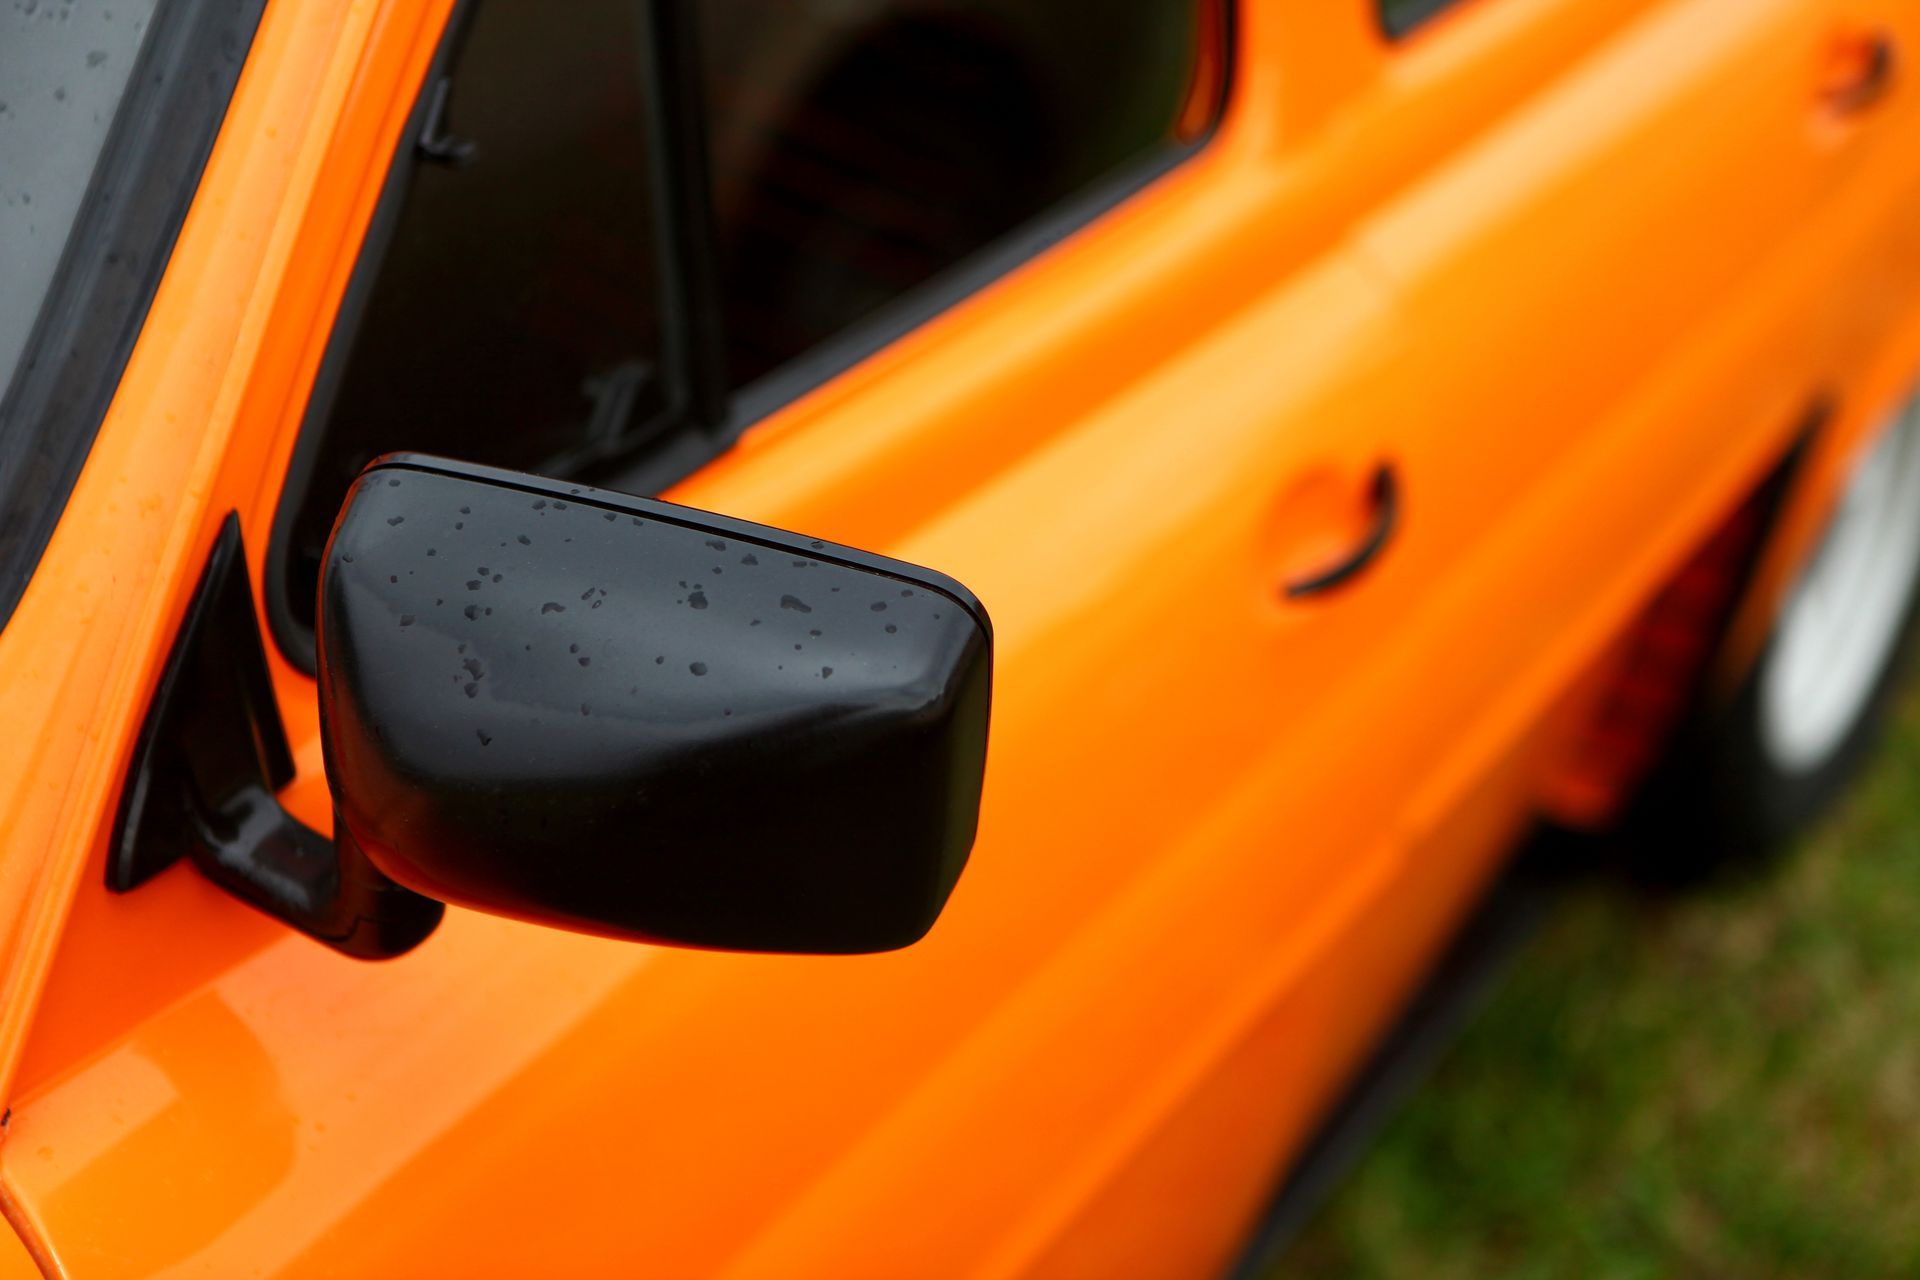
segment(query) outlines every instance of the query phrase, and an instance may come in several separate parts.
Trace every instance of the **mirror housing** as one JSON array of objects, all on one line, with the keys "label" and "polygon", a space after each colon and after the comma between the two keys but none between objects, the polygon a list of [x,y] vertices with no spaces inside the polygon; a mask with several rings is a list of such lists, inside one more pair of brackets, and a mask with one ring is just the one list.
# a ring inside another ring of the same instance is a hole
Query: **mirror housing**
[{"label": "mirror housing", "polygon": [[987,739],[992,638],[984,607],[958,582],[906,563],[665,503],[426,456],[389,455],[355,480],[325,552],[317,627],[322,740],[343,863],[363,858],[398,884],[443,902],[580,931],[668,944],[747,951],[850,953],[898,949],[925,935],[955,885],[974,838]]}]

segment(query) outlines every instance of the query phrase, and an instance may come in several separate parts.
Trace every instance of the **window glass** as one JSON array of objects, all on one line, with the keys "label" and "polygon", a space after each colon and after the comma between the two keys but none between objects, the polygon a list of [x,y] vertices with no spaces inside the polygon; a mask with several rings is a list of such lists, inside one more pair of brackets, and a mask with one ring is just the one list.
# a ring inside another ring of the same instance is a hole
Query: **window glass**
[{"label": "window glass", "polygon": [[324,433],[293,532],[297,576],[289,595],[303,620],[310,618],[317,565],[347,485],[369,459],[394,450],[424,451],[558,475],[574,470],[574,457],[598,442],[610,449],[658,410],[659,322],[652,248],[641,4],[624,0],[486,0],[467,9],[448,76],[430,82],[422,129],[435,145],[415,151],[379,268],[356,321],[329,407],[309,429]]},{"label": "window glass", "polygon": [[0,395],[11,381],[57,267],[140,48],[141,39],[158,0],[131,0],[111,6],[14,3],[0,7]]},{"label": "window glass", "polygon": [[1398,37],[1405,34],[1421,23],[1459,0],[1380,0],[1382,26],[1390,37]]},{"label": "window glass", "polygon": [[[766,373],[1123,165],[1157,154],[1210,124],[1219,86],[1219,10],[1208,0],[931,0],[707,0],[699,6],[728,367],[736,384]],[[1196,94],[1206,98],[1197,116],[1188,106]]]},{"label": "window glass", "polygon": [[274,624],[296,659],[307,651],[320,555],[348,483],[374,455],[412,449],[566,477],[644,461],[684,473],[725,440],[726,398],[1089,187],[1132,165],[1166,157],[1210,128],[1224,87],[1224,0],[567,0],[466,0],[416,110],[415,133],[392,176],[315,393],[275,538]]}]

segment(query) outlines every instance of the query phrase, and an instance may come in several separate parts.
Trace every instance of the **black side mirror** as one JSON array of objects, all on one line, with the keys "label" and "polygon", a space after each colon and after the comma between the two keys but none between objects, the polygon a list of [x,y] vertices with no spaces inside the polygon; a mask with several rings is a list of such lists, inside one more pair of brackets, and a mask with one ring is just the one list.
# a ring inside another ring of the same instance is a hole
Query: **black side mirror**
[{"label": "black side mirror", "polygon": [[979,601],[953,580],[904,563],[677,506],[433,458],[394,454],[357,478],[327,546],[319,597],[319,695],[326,766],[337,809],[333,841],[294,819],[274,796],[294,772],[253,610],[237,518],[228,516],[153,698],[122,796],[106,880],[126,893],[184,856],[230,892],[350,955],[397,956],[433,932],[446,902],[583,931],[683,946],[842,954],[897,949],[921,938],[942,910],[973,844],[984,764],[990,694],[991,629]]},{"label": "black side mirror", "polygon": [[336,841],[353,844],[386,877],[433,899],[578,930],[680,945],[758,951],[849,953],[901,948],[927,932],[957,881],[974,837],[988,728],[991,631],[983,606],[958,582],[901,562],[663,503],[444,460],[398,454],[374,463],[354,484],[329,542],[320,586],[318,652],[325,760],[338,811]]}]

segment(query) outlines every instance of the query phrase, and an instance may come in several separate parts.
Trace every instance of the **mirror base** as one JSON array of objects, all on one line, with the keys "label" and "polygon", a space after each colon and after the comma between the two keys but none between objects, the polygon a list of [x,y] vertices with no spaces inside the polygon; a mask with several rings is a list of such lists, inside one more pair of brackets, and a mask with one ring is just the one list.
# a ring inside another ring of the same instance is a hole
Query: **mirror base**
[{"label": "mirror base", "polygon": [[444,914],[443,904],[403,888],[379,872],[350,840],[334,842],[288,813],[274,794],[294,776],[292,757],[276,704],[252,600],[238,519],[228,514],[158,685],[137,745],[110,846],[106,883],[114,892],[129,892],[184,856],[226,891],[345,954],[372,960],[400,955],[428,937]]}]

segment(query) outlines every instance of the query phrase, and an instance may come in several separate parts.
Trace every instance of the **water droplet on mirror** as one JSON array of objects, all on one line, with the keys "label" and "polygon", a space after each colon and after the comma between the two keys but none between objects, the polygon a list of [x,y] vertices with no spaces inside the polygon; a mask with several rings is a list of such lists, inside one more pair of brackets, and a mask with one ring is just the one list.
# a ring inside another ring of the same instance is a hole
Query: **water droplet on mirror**
[{"label": "water droplet on mirror", "polygon": [[705,610],[708,606],[708,601],[703,591],[695,590],[688,598],[688,603],[691,608],[698,610]]},{"label": "water droplet on mirror", "polygon": [[558,603],[549,601],[544,603],[541,610],[542,615],[565,612],[565,606]]},{"label": "water droplet on mirror", "polygon": [[784,610],[788,610],[807,613],[812,611],[810,606],[795,596],[789,594],[781,596],[780,607]]},{"label": "water droplet on mirror", "polygon": [[708,669],[707,665],[703,662],[696,661],[690,664],[689,669],[694,676],[703,676],[707,673]]}]

